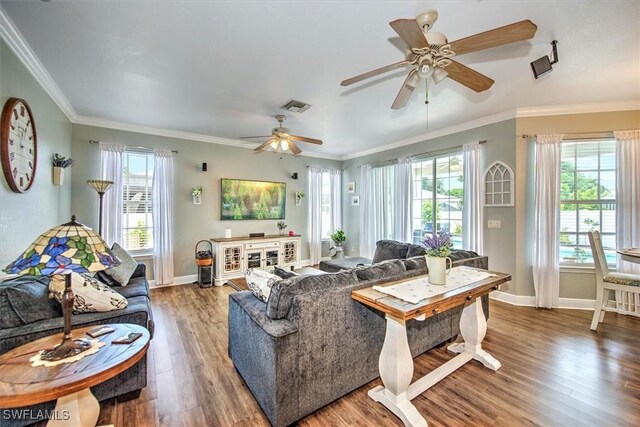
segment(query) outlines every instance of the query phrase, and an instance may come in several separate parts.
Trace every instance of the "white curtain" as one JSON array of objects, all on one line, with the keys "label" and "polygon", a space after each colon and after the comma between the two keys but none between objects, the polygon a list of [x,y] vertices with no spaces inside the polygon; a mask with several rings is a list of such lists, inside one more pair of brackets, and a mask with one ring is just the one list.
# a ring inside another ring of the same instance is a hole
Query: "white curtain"
[{"label": "white curtain", "polygon": [[[630,131],[618,131],[614,132],[616,139],[616,197],[617,201],[616,214],[616,245],[618,249],[640,247],[640,130],[632,130]],[[632,273],[640,273],[640,265],[623,261],[618,257],[617,270]]]},{"label": "white curtain", "polygon": [[394,239],[403,242],[412,242],[411,214],[412,210],[412,184],[411,157],[400,157],[395,167],[395,176],[396,184],[394,188],[394,231]]},{"label": "white curtain", "polygon": [[560,205],[560,176],[562,133],[553,135],[538,135],[536,142],[536,161],[534,219],[534,235],[533,274],[536,302],[536,306],[548,308],[557,305],[559,294],[559,253]]},{"label": "white curtain", "polygon": [[484,193],[483,182],[483,173],[482,144],[476,142],[463,145],[463,170],[464,182],[463,186],[464,190],[463,195],[462,236],[463,248],[483,254],[483,197]]},{"label": "white curtain", "polygon": [[152,189],[153,248],[153,256],[154,278],[157,285],[161,285],[173,283],[174,279],[173,246],[174,200],[174,181],[173,156],[170,150],[156,149],[154,159],[154,171]]},{"label": "white curtain", "polygon": [[330,170],[329,172],[331,197],[331,232],[342,228],[341,213],[341,170]]},{"label": "white curtain", "polygon": [[309,193],[310,197],[309,216],[309,233],[310,257],[312,265],[318,264],[321,260],[322,238],[322,178],[322,169],[313,167],[309,167]]},{"label": "white curtain", "polygon": [[374,253],[376,240],[373,231],[373,215],[372,178],[372,169],[371,165],[362,165],[360,173],[360,219],[359,242],[359,252],[362,257],[372,258]]},{"label": "white curtain", "polygon": [[109,246],[116,242],[122,245],[123,231],[123,156],[125,149],[125,145],[119,144],[112,144],[100,142],[100,179],[105,180],[114,181],[112,187],[104,194],[103,201],[103,211],[101,214],[103,219],[102,236]]},{"label": "white curtain", "polygon": [[[397,190],[396,185],[396,165],[391,165],[373,168],[369,165],[361,165],[360,202],[360,256],[372,258],[375,251],[377,241],[383,239],[394,239],[396,231],[396,213],[398,209],[394,208]],[[410,215],[410,211],[406,212]]]}]

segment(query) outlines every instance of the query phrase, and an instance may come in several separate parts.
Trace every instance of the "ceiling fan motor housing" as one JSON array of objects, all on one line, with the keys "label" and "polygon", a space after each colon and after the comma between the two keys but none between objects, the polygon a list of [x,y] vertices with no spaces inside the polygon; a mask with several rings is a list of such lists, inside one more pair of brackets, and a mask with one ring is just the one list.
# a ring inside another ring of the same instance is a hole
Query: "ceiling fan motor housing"
[{"label": "ceiling fan motor housing", "polygon": [[434,10],[430,10],[426,12],[417,16],[416,21],[424,33],[431,29],[438,18],[438,13]]}]

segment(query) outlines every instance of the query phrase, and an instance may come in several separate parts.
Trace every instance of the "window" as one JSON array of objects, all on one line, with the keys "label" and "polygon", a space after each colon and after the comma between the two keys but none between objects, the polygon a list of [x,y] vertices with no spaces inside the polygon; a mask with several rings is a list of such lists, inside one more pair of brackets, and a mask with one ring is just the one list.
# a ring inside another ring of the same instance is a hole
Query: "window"
[{"label": "window", "polygon": [[454,248],[462,248],[463,178],[463,153],[453,153],[442,156],[414,162],[412,166],[413,198],[412,226],[413,230],[413,243],[417,244],[421,242],[424,234],[433,232],[433,230],[451,232]]},{"label": "window", "polygon": [[152,152],[126,150],[123,157],[123,234],[124,246],[126,250],[144,252],[153,248],[152,198],[152,188],[154,164],[154,156]]},{"label": "window", "polygon": [[587,234],[590,231],[596,230],[600,231],[607,261],[614,266],[616,262],[615,242],[616,220],[616,147],[614,139],[593,141],[576,141],[562,143],[561,162],[560,222],[560,261],[564,264],[593,264],[593,260]]}]

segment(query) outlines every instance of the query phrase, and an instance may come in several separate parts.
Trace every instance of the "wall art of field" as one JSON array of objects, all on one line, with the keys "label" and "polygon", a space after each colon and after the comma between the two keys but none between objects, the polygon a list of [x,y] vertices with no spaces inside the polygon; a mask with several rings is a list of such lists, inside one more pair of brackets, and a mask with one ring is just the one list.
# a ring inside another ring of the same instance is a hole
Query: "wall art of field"
[{"label": "wall art of field", "polygon": [[285,218],[285,207],[286,187],[286,183],[230,179],[221,179],[221,220],[273,220]]}]

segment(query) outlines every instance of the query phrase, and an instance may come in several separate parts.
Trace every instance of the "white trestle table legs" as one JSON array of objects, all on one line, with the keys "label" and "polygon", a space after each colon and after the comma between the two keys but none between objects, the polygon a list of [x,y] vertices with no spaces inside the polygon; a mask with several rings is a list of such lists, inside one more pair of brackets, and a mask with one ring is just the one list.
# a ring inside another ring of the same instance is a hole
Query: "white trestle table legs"
[{"label": "white trestle table legs", "polygon": [[67,396],[62,397],[58,399],[55,408],[55,412],[57,419],[52,419],[47,423],[47,427],[85,427],[89,426],[94,427],[98,419],[100,411],[100,407],[98,402],[89,388],[88,388]]},{"label": "white trestle table legs", "polygon": [[385,339],[379,360],[380,375],[384,386],[378,386],[369,391],[368,395],[374,400],[384,405],[403,421],[404,425],[410,427],[427,426],[427,423],[410,401],[472,359],[478,360],[486,367],[495,371],[500,368],[501,363],[481,348],[481,343],[485,336],[487,327],[480,298],[476,300],[464,308],[460,322],[460,333],[465,342],[449,345],[448,350],[459,354],[417,381],[411,384],[413,372],[413,363],[407,338],[405,321],[387,315]]}]

